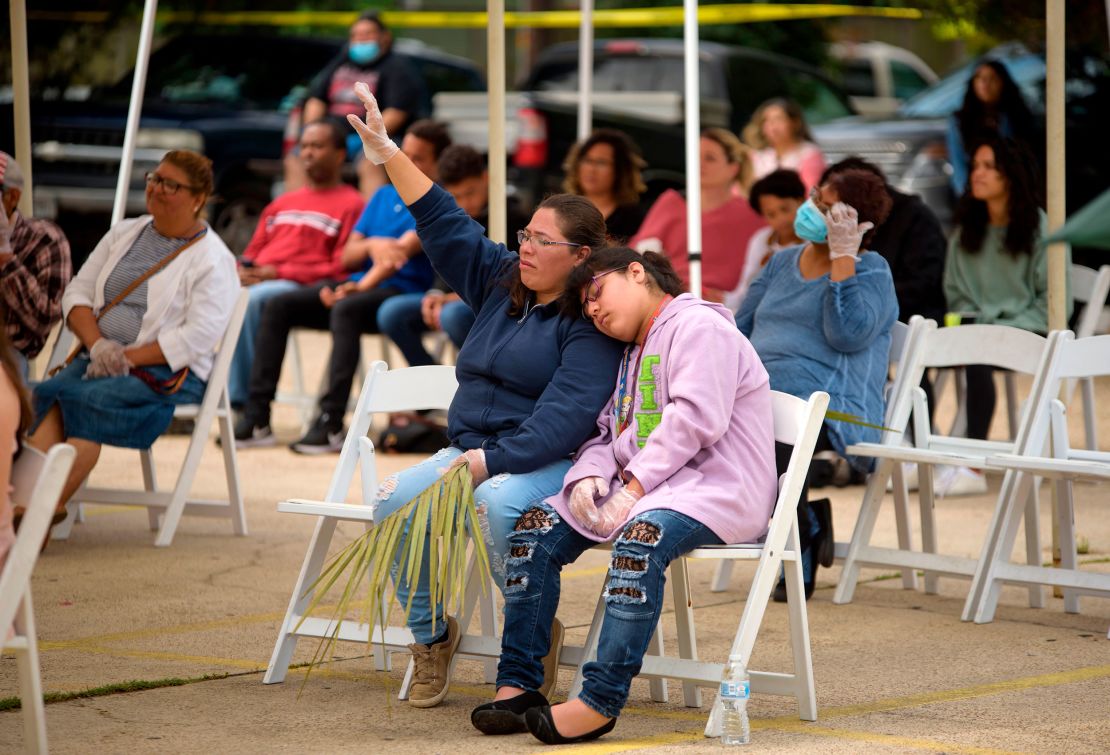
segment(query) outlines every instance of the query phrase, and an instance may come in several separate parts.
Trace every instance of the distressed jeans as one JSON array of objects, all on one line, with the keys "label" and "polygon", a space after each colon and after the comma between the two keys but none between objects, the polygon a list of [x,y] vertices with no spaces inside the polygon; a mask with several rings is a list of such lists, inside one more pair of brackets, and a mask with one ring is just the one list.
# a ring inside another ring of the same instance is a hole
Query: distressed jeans
[{"label": "distressed jeans", "polygon": [[[558,492],[571,463],[569,459],[555,461],[531,473],[495,475],[477,487],[474,493],[479,522],[495,582],[500,586],[504,584],[506,552],[509,546],[508,535],[525,508]],[[385,478],[379,487],[375,504],[374,520],[379,521],[401,508],[431,485],[462,451],[454,447],[448,447],[410,468]],[[446,629],[443,605],[432,605],[428,580],[429,556],[425,549],[418,577],[413,585],[400,578],[395,563],[393,573],[400,605],[405,606],[412,594],[412,605],[407,624],[417,643],[430,644]],[[433,632],[433,612],[435,617],[435,628]]]},{"label": "distressed jeans", "polygon": [[[604,593],[605,611],[596,660],[585,664],[583,688],[578,698],[592,709],[609,718],[616,718],[626,703],[631,681],[638,672],[661,613],[666,569],[673,560],[700,546],[722,543],[710,528],[691,518],[671,510],[649,510],[632,519],[615,539]],[[580,535],[546,504],[536,502],[525,511],[511,533],[506,580],[504,630],[496,685],[535,691],[543,684],[543,658],[549,652],[551,627],[559,601],[561,569],[597,543]]]}]

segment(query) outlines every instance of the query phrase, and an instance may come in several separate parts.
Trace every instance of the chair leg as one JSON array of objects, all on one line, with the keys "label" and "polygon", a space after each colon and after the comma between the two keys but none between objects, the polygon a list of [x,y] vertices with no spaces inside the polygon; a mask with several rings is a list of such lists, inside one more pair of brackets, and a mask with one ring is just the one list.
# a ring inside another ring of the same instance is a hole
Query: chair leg
[{"label": "chair leg", "polygon": [[604,618],[605,604],[603,592],[599,590],[599,595],[583,648],[581,662],[574,675],[568,695],[568,699],[574,699],[581,691],[583,680],[583,671],[585,664],[596,659],[600,632]]},{"label": "chair leg", "polygon": [[[685,558],[678,558],[671,565],[672,577],[671,581],[676,623],[676,636],[680,658],[693,660],[697,659],[696,633],[689,582],[689,569]],[[688,707],[697,708],[701,706],[701,690],[695,683],[683,682],[684,704]]]},{"label": "chair leg", "polygon": [[27,646],[16,653],[19,673],[20,697],[23,711],[24,733],[24,748],[27,753],[48,753],[45,711],[37,646],[37,636],[29,584],[24,593],[20,610],[16,620],[17,631],[26,638]]},{"label": "chair leg", "polygon": [[1017,502],[1028,500],[1034,487],[1032,475],[1020,474],[1014,495],[1000,496],[995,516],[992,520],[991,528],[998,533],[995,538],[989,534],[984,550],[980,557],[979,567],[964,609],[964,620],[971,618],[976,623],[988,623],[993,620],[1002,584],[996,576],[996,567],[1000,564],[1009,562],[1021,520]]},{"label": "chair leg", "polygon": [[337,520],[321,516],[318,521],[294,588],[291,597],[263,683],[270,684],[283,682],[286,676],[298,638],[294,632],[297,623],[310,603],[312,596],[303,594],[309,585],[312,585],[321,573],[337,524]]},{"label": "chair leg", "polygon": [[877,519],[882,500],[885,496],[885,483],[892,471],[892,466],[897,462],[887,459],[881,459],[877,469],[870,477],[844,562],[841,576],[833,597],[833,604],[845,604],[851,602],[859,577],[860,566],[858,562],[860,549],[869,545]]},{"label": "chair leg", "polygon": [[730,561],[720,561],[716,567],[710,588],[711,592],[722,592],[728,589],[734,562]]},{"label": "chair leg", "polygon": [[228,498],[229,514],[232,520],[234,534],[245,537],[248,533],[244,503],[240,485],[230,403],[225,389],[220,400],[220,410],[217,417],[217,425],[221,440]]},{"label": "chair leg", "polygon": [[799,708],[799,716],[802,720],[817,721],[817,711],[807,611],[802,571],[797,560],[783,561],[785,573],[788,601],[789,627],[794,667],[794,688]]},{"label": "chair leg", "polygon": [[1099,450],[1098,442],[1094,382],[1092,378],[1085,378],[1080,381],[1082,402],[1084,415],[1085,436],[1088,450]]},{"label": "chair leg", "polygon": [[[1078,568],[1078,563],[1074,517],[1074,511],[1073,490],[1071,481],[1065,480],[1056,480],[1057,498],[1058,528],[1061,551],[1061,568],[1075,572]],[[1076,614],[1080,613],[1080,595],[1074,590],[1064,589],[1064,612]]]},{"label": "chair leg", "polygon": [[[657,656],[661,658],[665,656],[663,621],[659,621],[649,643],[647,654]],[[666,678],[650,678],[649,687],[651,699],[655,702],[668,702],[669,696]]]},{"label": "chair leg", "polygon": [[[922,549],[924,553],[937,554],[937,540],[935,518],[934,467],[930,464],[920,464],[919,469],[919,504],[921,525]],[[926,594],[938,594],[938,575],[933,572],[926,572],[924,580],[925,584],[924,590]]]},{"label": "chair leg", "polygon": [[[895,463],[892,470],[893,492],[897,533],[899,548],[906,551],[913,550],[911,527],[910,529],[909,495],[905,479],[903,464]],[[915,571],[911,568],[902,568],[903,589],[916,590],[918,585]]]},{"label": "chair leg", "polygon": [[[162,516],[162,523],[155,540],[155,545],[159,547],[168,547],[171,543],[177,527],[184,512],[189,494],[199,466],[207,439],[207,431],[211,424],[215,407],[208,405],[197,415],[193,434],[190,440],[186,455],[177,479],[172,497]],[[234,444],[224,443],[225,449]]]},{"label": "chair leg", "polygon": [[[153,459],[152,449],[148,448],[139,451],[140,457],[144,488],[148,492],[155,492],[157,488],[155,469]],[[160,513],[159,509],[152,507],[148,507],[147,511],[148,515],[148,522],[151,531],[157,531],[160,525]]]},{"label": "chair leg", "polygon": [[[1039,523],[1039,507],[1038,498],[1039,478],[1032,478],[1029,495],[1025,498],[1024,520],[1026,540],[1026,560],[1029,565],[1039,566],[1041,562],[1041,545]],[[1029,604],[1031,608],[1045,608],[1044,591],[1040,585],[1031,584],[1028,588],[1029,594]]]}]

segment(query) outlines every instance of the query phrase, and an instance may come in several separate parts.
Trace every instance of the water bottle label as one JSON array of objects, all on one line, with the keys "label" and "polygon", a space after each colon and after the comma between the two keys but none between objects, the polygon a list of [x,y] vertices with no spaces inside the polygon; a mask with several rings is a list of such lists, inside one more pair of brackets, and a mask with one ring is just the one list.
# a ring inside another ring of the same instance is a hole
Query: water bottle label
[{"label": "water bottle label", "polygon": [[721,697],[734,698],[741,699],[750,697],[750,681],[746,681],[735,682],[721,681],[720,692]]}]

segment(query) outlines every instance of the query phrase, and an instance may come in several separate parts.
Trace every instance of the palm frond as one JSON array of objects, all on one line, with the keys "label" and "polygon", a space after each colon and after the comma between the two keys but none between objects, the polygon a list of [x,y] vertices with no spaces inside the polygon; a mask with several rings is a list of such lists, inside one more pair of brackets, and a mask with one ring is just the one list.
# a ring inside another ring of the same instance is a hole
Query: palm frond
[{"label": "palm frond", "polygon": [[[327,633],[321,640],[306,670],[304,683],[315,666],[332,660],[342,624],[349,614],[364,581],[367,587],[360,618],[369,628],[368,644],[372,642],[375,624],[380,628],[379,635],[384,653],[385,631],[391,606],[397,597],[399,583],[403,580],[410,585],[420,578],[420,566],[427,552],[429,565],[428,590],[434,604],[447,604],[451,599],[461,600],[466,581],[467,539],[473,540],[480,587],[484,593],[490,579],[488,556],[479,523],[469,469],[465,464],[450,468],[430,486],[392,514],[384,518],[334,555],[302,597],[312,597],[296,629],[318,608],[325,597],[337,585],[341,586],[339,598],[332,610]],[[403,621],[407,622],[415,590],[411,590],[403,610]],[[393,590],[388,589],[392,577]]]},{"label": "palm frond", "polygon": [[857,416],[848,413],[826,410],[825,419],[828,420],[838,421],[865,427],[876,429],[883,431],[894,431],[893,428],[889,428],[881,425],[871,423]]}]

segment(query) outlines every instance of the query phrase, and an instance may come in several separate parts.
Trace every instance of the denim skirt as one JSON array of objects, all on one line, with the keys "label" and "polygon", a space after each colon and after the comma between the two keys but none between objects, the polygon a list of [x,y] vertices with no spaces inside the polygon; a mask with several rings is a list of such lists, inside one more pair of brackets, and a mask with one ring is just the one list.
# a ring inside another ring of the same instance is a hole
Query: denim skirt
[{"label": "denim skirt", "polygon": [[[55,376],[34,387],[32,398],[35,420],[32,432],[55,405],[61,408],[65,438],[73,437],[114,446],[137,449],[148,449],[170,426],[176,405],[201,403],[207,384],[190,372],[177,392],[169,395],[160,393],[133,375],[85,380],[84,375],[91,361],[83,354]],[[174,373],[167,365],[144,367],[144,370],[160,381],[168,379]]]}]

